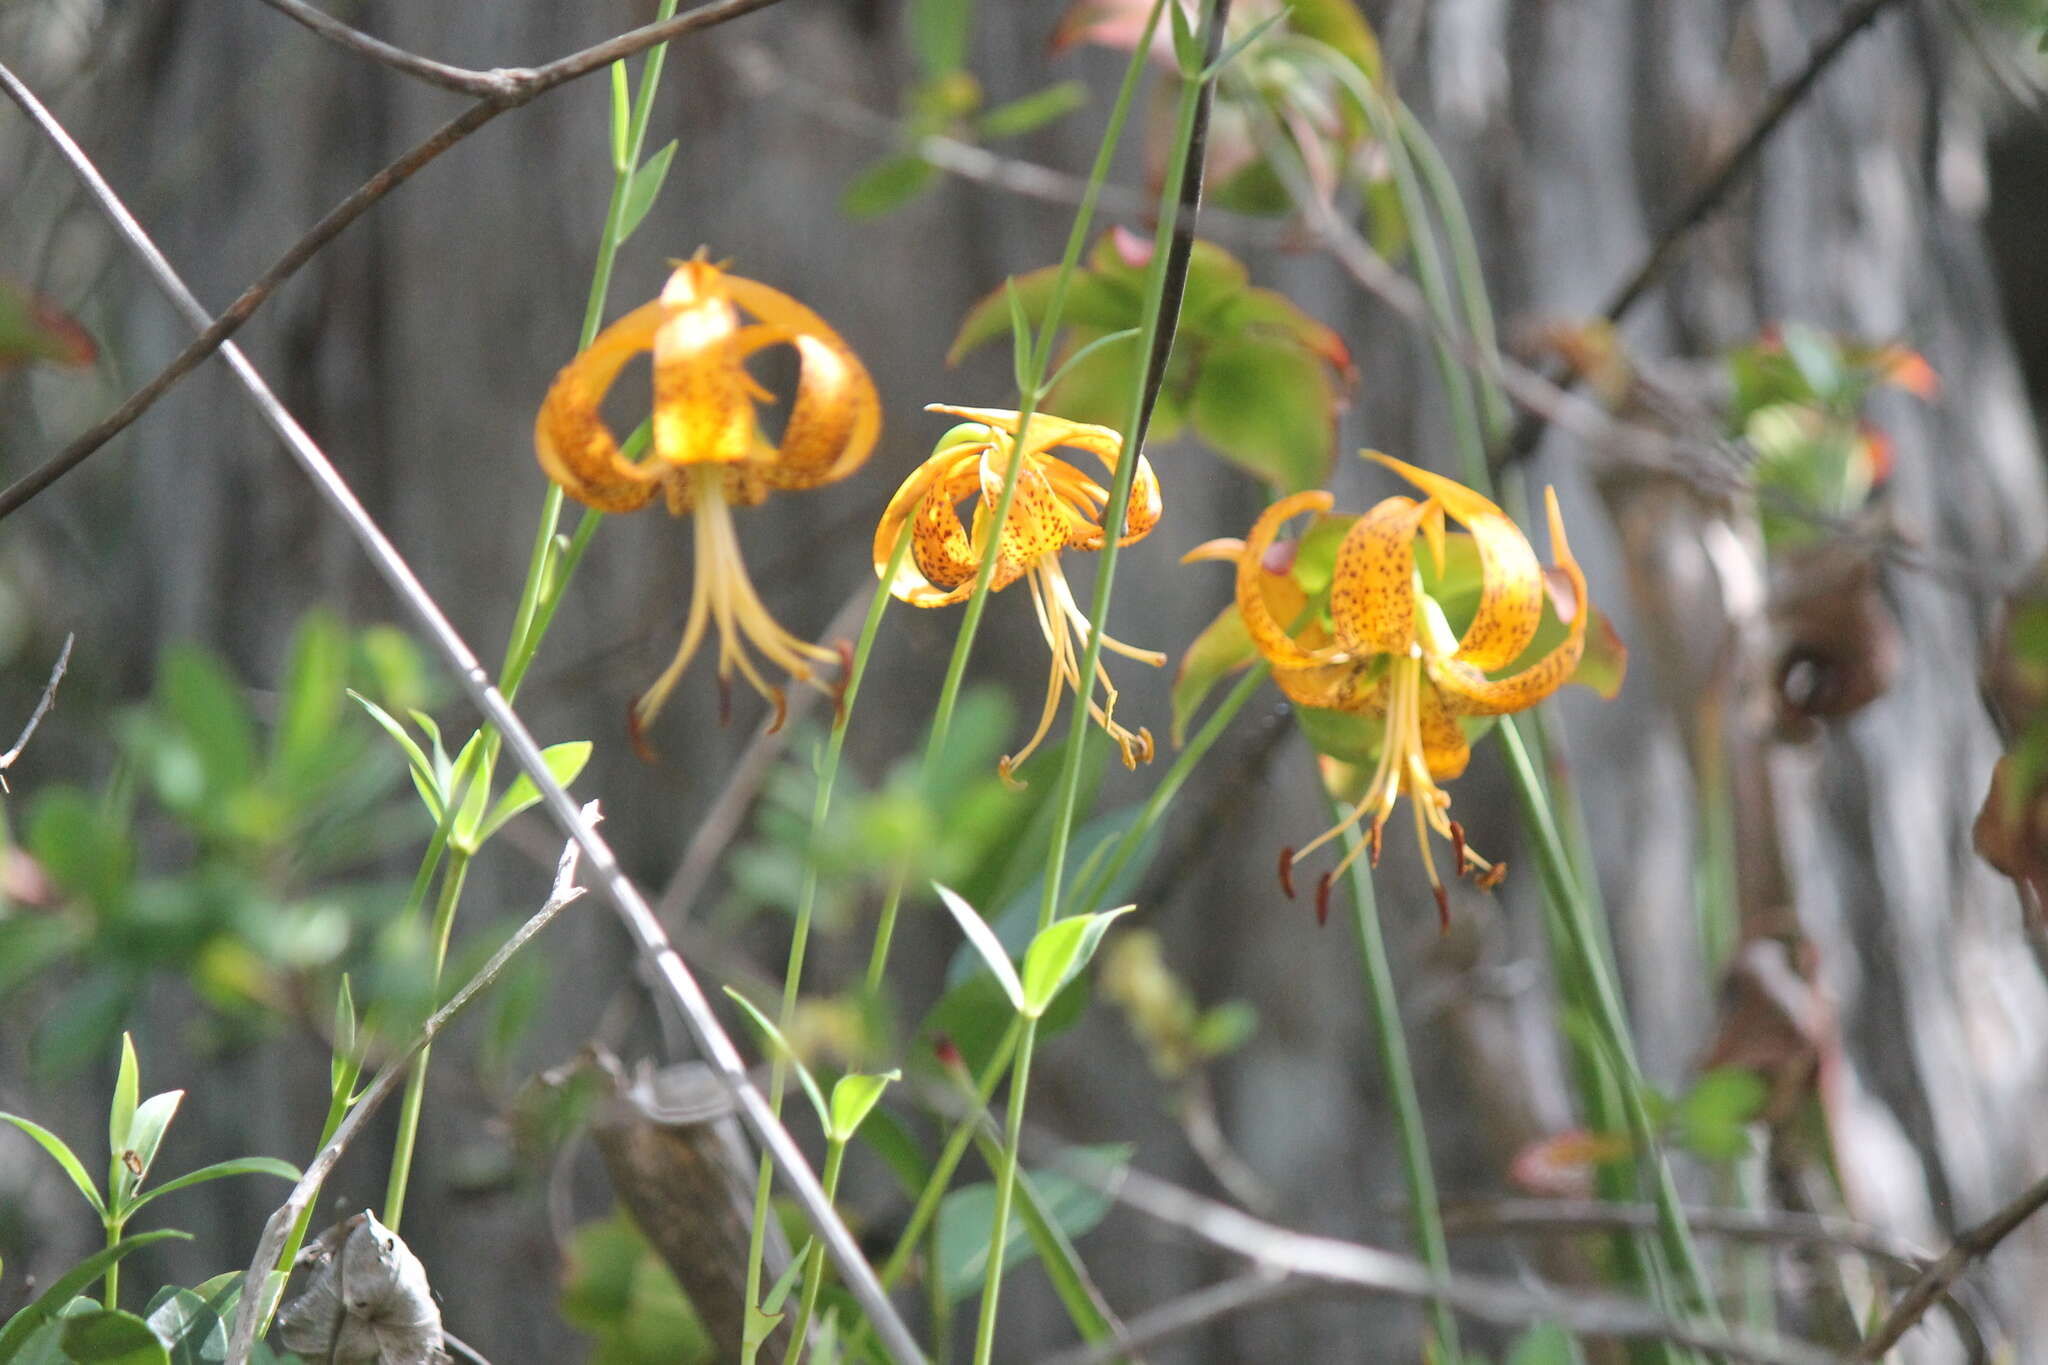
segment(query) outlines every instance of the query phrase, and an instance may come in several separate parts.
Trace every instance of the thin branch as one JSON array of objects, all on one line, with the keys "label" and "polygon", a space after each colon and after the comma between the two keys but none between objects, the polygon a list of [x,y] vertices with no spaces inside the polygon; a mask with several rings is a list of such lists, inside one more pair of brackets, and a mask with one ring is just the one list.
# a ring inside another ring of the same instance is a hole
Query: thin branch
[{"label": "thin branch", "polygon": [[[546,763],[537,741],[402,556],[360,503],[323,451],[288,411],[237,346],[223,342],[223,356],[255,407],[409,611],[487,723],[497,730],[512,761],[535,784],[544,806],[564,835],[575,842],[649,971],[652,986],[677,1006],[707,1059],[732,1088],[743,1119],[773,1157],[889,1354],[900,1362],[923,1362],[923,1355],[878,1283],[857,1244],[833,1208],[800,1149],[748,1077],[743,1061],[700,987],[606,841],[580,817],[577,806]],[[206,311],[70,136],[6,67],[0,65],[0,85],[42,127],[176,306],[197,327],[206,325]],[[251,1322],[238,1317],[234,1365],[246,1360]]]},{"label": "thin branch", "polygon": [[2048,1177],[2044,1177],[1998,1213],[1958,1235],[1952,1247],[1911,1285],[1873,1335],[1866,1340],[1854,1358],[1858,1361],[1879,1361],[1928,1311],[1972,1264],[1984,1258],[2048,1202]]},{"label": "thin branch", "polygon": [[67,669],[75,638],[75,633],[68,633],[39,700],[14,745],[0,757],[0,792],[10,791],[4,774],[18,759],[47,713],[53,705],[58,687]]},{"label": "thin branch", "polygon": [[335,45],[441,88],[486,99],[503,99],[517,89],[520,78],[532,79],[532,70],[503,70],[481,71],[453,66],[404,50],[359,30],[301,0],[263,0],[267,4]]},{"label": "thin branch", "polygon": [[[0,491],[0,519],[4,519],[89,457],[138,418],[197,365],[217,351],[280,286],[358,217],[434,159],[509,109],[516,108],[565,83],[652,45],[714,26],[773,4],[777,0],[713,0],[667,21],[642,27],[532,71],[503,73],[516,79],[506,93],[484,97],[371,177],[320,220],[216,318],[207,318],[197,337],[166,366],[111,413],[34,470]],[[18,105],[28,93],[10,74],[4,83]]]},{"label": "thin branch", "polygon": [[[1601,316],[1611,323],[1618,323],[1661,277],[1691,234],[1719,208],[1737,183],[1746,175],[1766,144],[1855,37],[1898,0],[1859,0],[1842,13],[1835,26],[1812,50],[1800,71],[1773,92],[1741,141],[1684,204],[1657,237],[1636,267],[1614,288],[1601,308]],[[1530,457],[1548,421],[1541,412],[1526,411],[1509,437],[1499,461],[1504,466]]]},{"label": "thin branch", "polygon": [[1037,1365],[1106,1365],[1134,1351],[1152,1347],[1235,1314],[1318,1293],[1330,1293],[1330,1287],[1257,1269],[1200,1289],[1132,1318],[1114,1341],[1095,1346],[1078,1346],[1041,1359]]},{"label": "thin branch", "polygon": [[[257,1246],[238,1307],[228,1359],[245,1361],[267,1298],[266,1281],[283,1250],[291,1228],[315,1198],[338,1161],[384,1101],[405,1080],[411,1059],[434,1040],[452,1018],[498,978],[510,959],[557,916],[586,893],[575,881],[581,850],[574,839],[564,846],[548,901],[511,936],[452,998],[432,1015],[406,1045],[390,1057],[353,1104],[325,1147],[310,1161],[283,1205],[270,1216]],[[593,827],[600,817],[594,801],[584,807],[580,818]]]}]

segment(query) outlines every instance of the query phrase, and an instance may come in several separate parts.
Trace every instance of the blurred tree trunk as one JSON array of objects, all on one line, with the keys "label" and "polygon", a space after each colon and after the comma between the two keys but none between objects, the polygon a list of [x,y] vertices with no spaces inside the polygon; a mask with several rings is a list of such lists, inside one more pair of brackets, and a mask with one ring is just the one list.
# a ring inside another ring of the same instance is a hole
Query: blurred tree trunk
[{"label": "blurred tree trunk", "polygon": [[[1971,854],[1967,831],[1998,747],[1973,681],[1991,603],[1980,588],[1889,565],[1882,586],[1904,632],[1900,676],[1868,711],[1768,757],[1791,903],[1843,1023],[1857,1212],[1933,1244],[2048,1169],[2042,1053],[2048,1003],[2009,888]],[[487,660],[505,636],[543,485],[528,445],[534,402],[574,344],[608,183],[605,83],[592,79],[500,120],[380,205],[283,290],[242,339]],[[1973,220],[1983,204],[1982,117],[1963,102],[1940,6],[1900,4],[1856,42],[1625,330],[1643,354],[1705,358],[1782,319],[1910,342],[1947,383],[1938,405],[1886,404],[1899,459],[1890,498],[1904,532],[1940,555],[2010,569],[2042,550],[2043,474]],[[888,111],[907,77],[896,7],[789,3],[674,52],[649,145],[681,141],[666,192],[619,265],[611,313],[656,291],[667,260],[707,245],[839,322],[883,387],[890,425],[869,468],[835,489],[777,500],[742,522],[762,591],[791,629],[817,631],[865,573],[872,517],[936,432],[921,403],[1008,401],[1000,357],[945,372],[942,350],[965,306],[1009,274],[1056,259],[1068,211],[954,181],[881,222],[848,223],[836,198],[853,171],[889,150],[740,87],[722,55],[757,42],[797,79]],[[1401,88],[1456,164],[1502,317],[1512,323],[1589,315],[1839,13],[1833,0],[1389,0],[1371,8]],[[456,109],[454,98],[361,63],[250,1],[108,12],[83,58],[15,11],[0,40],[58,105],[205,301],[220,307],[337,198]],[[1279,897],[1272,855],[1325,823],[1312,763],[1294,740],[1258,769],[1280,702],[1268,693],[1182,799],[1144,911],[1204,998],[1254,1001],[1262,1030],[1216,1077],[1223,1128],[1296,1226],[1401,1244],[1398,1166],[1346,931]],[[74,684],[105,697],[140,696],[160,645],[197,637],[269,680],[294,620],[320,602],[367,623],[395,609],[214,366],[9,525],[0,559],[81,637]],[[1498,902],[1460,901],[1465,932],[1443,941],[1411,860],[1388,857],[1379,898],[1400,968],[1439,1170],[1450,1192],[1497,1192],[1513,1150],[1573,1122],[1550,1031],[1535,880],[1497,762],[1485,747],[1457,796],[1464,823],[1518,866]],[[711,687],[685,686],[664,722],[668,765],[643,768],[619,742],[622,708],[674,647],[690,564],[684,529],[651,512],[605,526],[521,705],[543,738],[592,735],[600,747],[586,779],[632,872],[659,887],[747,734],[717,727]],[[1694,811],[1683,731],[1645,649],[1621,701],[1561,703],[1651,1078],[1676,1091],[1713,1039],[1713,991],[1690,902]],[[550,1288],[560,1270],[540,1189],[464,1183],[505,1101],[467,1065],[464,1039],[439,1050],[406,1238],[428,1267],[452,1329],[497,1360],[573,1358]],[[0,264],[70,284],[106,270],[97,325],[126,390],[172,354],[186,333],[17,121],[0,125],[0,165],[31,189],[0,210]],[[1449,448],[1423,344],[1320,258],[1265,256],[1253,268],[1344,331],[1364,376],[1340,438],[1445,466]],[[1249,482],[1192,448],[1163,454],[1169,521],[1127,560],[1113,630],[1173,650],[1220,608],[1226,589],[1175,566],[1181,549],[1244,529],[1260,500]],[[1034,1076],[1033,1117],[1085,1141],[1132,1140],[1149,1170],[1210,1187],[1117,1017],[1101,1008]],[[306,1156],[324,1103],[324,1063],[304,1045],[230,1055],[192,1085],[176,1140],[198,1160],[245,1150]],[[645,17],[631,6],[406,6],[372,1],[336,12],[406,47],[475,67],[541,60]],[[981,4],[975,54],[992,102],[1077,74],[1098,92],[1089,112],[1016,145],[1033,160],[1084,169],[1115,69],[1098,53],[1042,61],[1054,7]],[[1382,1358],[1367,1342],[1417,1339],[1412,1310],[1321,1301],[1222,1323],[1168,1361]],[[895,612],[849,755],[876,774],[920,735],[958,616]],[[630,973],[619,937],[594,905],[550,932],[551,1005],[522,1054],[536,1068],[572,1054]],[[1112,1303],[1128,1313],[1189,1290],[1224,1266],[1121,1216],[1081,1245]],[[1585,451],[1553,438],[1535,469],[1558,486],[1602,606],[1637,640],[1620,544],[1601,520]],[[175,1210],[200,1239],[167,1263],[189,1284],[248,1246],[272,1192],[235,1182]],[[2019,1340],[2048,1339],[2047,1245],[2038,1234],[1997,1257],[1998,1306]],[[96,415],[113,390],[82,401],[39,390],[5,422],[9,475]],[[1022,601],[999,601],[975,669],[1034,703],[1042,666]],[[469,924],[537,906],[547,873],[504,852],[477,867]],[[947,925],[913,914],[897,951],[907,1018],[933,991],[955,939]],[[1071,1338],[1053,1298],[1027,1274],[1004,1299],[1008,1359]],[[105,1085],[36,1101],[69,1131],[91,1132]],[[359,1204],[379,1196],[383,1152],[354,1154],[333,1194]],[[1162,728],[1167,678],[1126,674],[1124,711]],[[166,1052],[191,1011],[166,989],[145,1010]],[[567,1186],[583,1217],[608,1198],[588,1159]],[[0,1098],[23,1107],[19,1042],[0,1055]],[[1349,460],[1336,477],[1340,505],[1360,506],[1374,484]],[[1229,837],[1185,845],[1205,808],[1227,810]],[[840,984],[858,968],[827,951],[813,980]],[[1469,1263],[1504,1270],[1512,1253],[1484,1246]]]}]

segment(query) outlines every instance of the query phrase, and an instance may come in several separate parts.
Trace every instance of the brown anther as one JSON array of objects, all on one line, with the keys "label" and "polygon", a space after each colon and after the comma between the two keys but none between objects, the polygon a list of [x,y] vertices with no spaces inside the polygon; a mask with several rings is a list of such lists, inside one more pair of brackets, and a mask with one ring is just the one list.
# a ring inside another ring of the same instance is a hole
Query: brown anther
[{"label": "brown anther", "polygon": [[718,707],[718,725],[723,728],[729,725],[731,716],[732,696],[731,681],[728,675],[721,673],[718,679],[719,702]]},{"label": "brown anther", "polygon": [[1379,865],[1381,856],[1383,827],[1378,821],[1369,827],[1368,840],[1368,852],[1369,866],[1376,870]]},{"label": "brown anther", "polygon": [[766,728],[765,733],[772,734],[779,732],[786,722],[788,713],[787,699],[784,689],[776,687],[769,689],[766,695],[774,707],[774,714],[770,724]]},{"label": "brown anther", "polygon": [[1444,885],[1438,883],[1432,887],[1439,913],[1440,933],[1448,934],[1450,926],[1450,911],[1448,893]]},{"label": "brown anther", "polygon": [[626,728],[630,745],[642,762],[651,765],[658,763],[658,756],[645,735],[643,724],[637,702],[630,702],[627,709]]},{"label": "brown anther", "polygon": [[1501,885],[1507,872],[1508,865],[1504,861],[1496,863],[1488,870],[1475,878],[1476,885],[1485,890],[1493,890]]},{"label": "brown anther", "polygon": [[1278,863],[1278,875],[1280,884],[1285,894],[1290,900],[1295,899],[1296,893],[1293,880],[1292,871],[1295,854],[1293,847],[1283,847],[1280,851]]},{"label": "brown anther", "polygon": [[1462,877],[1470,870],[1464,832],[1460,824],[1455,820],[1448,822],[1454,851],[1454,875]]},{"label": "brown anther", "polygon": [[1316,899],[1316,913],[1318,926],[1321,927],[1327,924],[1330,907],[1330,901],[1333,884],[1333,873],[1325,872],[1319,880]]}]

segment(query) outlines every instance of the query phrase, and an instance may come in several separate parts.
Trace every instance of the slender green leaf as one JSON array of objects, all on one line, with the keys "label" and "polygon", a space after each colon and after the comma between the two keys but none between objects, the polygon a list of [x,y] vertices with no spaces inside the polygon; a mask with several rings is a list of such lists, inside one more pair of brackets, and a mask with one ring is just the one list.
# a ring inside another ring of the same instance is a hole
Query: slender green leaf
[{"label": "slender green leaf", "polygon": [[813,1106],[822,1127],[830,1133],[832,1125],[831,1110],[822,1091],[809,1070],[797,1056],[782,1033],[771,1020],[735,989],[728,987],[724,991],[748,1016],[776,1050],[786,1058],[795,1072],[799,1082]]},{"label": "slender green leaf", "polygon": [[935,883],[935,888],[945,906],[958,923],[969,942],[987,965],[1015,1009],[1021,1013],[1029,1013],[1023,984],[1001,943],[987,923],[975,909],[950,889]]},{"label": "slender green leaf", "polygon": [[[521,772],[507,788],[484,821],[477,837],[479,843],[487,840],[510,819],[539,802],[540,793],[530,777]],[[590,741],[579,740],[555,744],[543,750],[543,758],[551,774],[565,787],[574,782],[588,762],[594,747]]]},{"label": "slender green leaf", "polygon": [[256,777],[258,750],[254,720],[240,684],[214,656],[194,646],[179,645],[166,652],[157,687],[157,703],[194,749],[204,771],[207,791],[219,796],[247,786]]},{"label": "slender green leaf", "polygon": [[1049,392],[1058,386],[1072,370],[1104,347],[1138,338],[1141,334],[1138,328],[1126,328],[1094,338],[1076,349],[1064,359],[1043,386],[1044,391]]},{"label": "slender green leaf", "polygon": [[1034,360],[1034,334],[1014,278],[1007,282],[1005,296],[1008,304],[1013,354],[1013,379],[1019,394],[1030,392],[1031,377],[1035,371]]},{"label": "slender green leaf", "polygon": [[912,49],[927,80],[934,80],[961,69],[965,64],[973,17],[973,0],[911,0],[907,15],[908,35]]},{"label": "slender green leaf", "polygon": [[139,1066],[131,1035],[125,1030],[122,1035],[121,1050],[109,1120],[109,1150],[118,1169],[121,1152],[130,1145],[129,1137],[139,1101]]},{"label": "slender green leaf", "polygon": [[290,659],[283,682],[278,721],[271,741],[274,769],[295,789],[313,781],[334,761],[330,741],[334,736],[347,678],[350,644],[345,626],[329,612],[318,610],[306,614],[294,634]]},{"label": "slender green leaf", "polygon": [[980,117],[979,128],[985,138],[1000,138],[1025,134],[1051,123],[1086,105],[1088,98],[1087,87],[1079,81],[1067,80],[995,107]]},{"label": "slender green leaf", "polygon": [[1049,925],[1035,937],[1025,955],[1022,978],[1026,1014],[1034,1019],[1042,1015],[1065,985],[1074,979],[1091,959],[1111,922],[1136,907],[1128,905],[1106,912],[1078,915]]},{"label": "slender green leaf", "polygon": [[621,213],[620,229],[616,240],[622,243],[631,236],[648,214],[660,193],[673,161],[677,146],[676,140],[671,140],[635,170],[629,180]]},{"label": "slender green leaf", "polygon": [[288,1162],[269,1157],[246,1157],[226,1160],[190,1171],[141,1194],[128,1206],[130,1213],[160,1197],[205,1182],[226,1177],[249,1174],[270,1175],[296,1183],[302,1173]]},{"label": "slender green leaf", "polygon": [[443,782],[423,750],[399,722],[381,707],[351,688],[347,694],[368,712],[405,753],[415,785],[431,817],[437,822],[442,818],[446,797]]},{"label": "slender green leaf", "polygon": [[85,1168],[78,1158],[62,1140],[47,1130],[27,1119],[0,1111],[0,1120],[14,1125],[38,1143],[67,1173],[98,1215],[104,1217],[106,1207]]},{"label": "slender green leaf", "polygon": [[853,180],[841,194],[841,209],[850,219],[863,220],[881,217],[907,204],[925,190],[936,178],[936,169],[922,157],[913,153],[887,158],[869,167]]},{"label": "slender green leaf", "polygon": [[1251,45],[1289,17],[1289,9],[1282,8],[1255,24],[1229,43],[1201,73],[1200,79],[1205,81],[1212,80]]},{"label": "slender green leaf", "polygon": [[111,1266],[143,1247],[168,1239],[190,1240],[188,1233],[165,1229],[128,1237],[87,1257],[55,1281],[29,1305],[18,1312],[0,1328],[0,1362],[11,1361],[32,1333],[49,1321]]},{"label": "slender green leaf", "polygon": [[141,1186],[152,1166],[164,1133],[175,1115],[185,1092],[178,1090],[152,1096],[138,1107],[123,1147],[116,1154],[117,1169],[112,1204],[117,1211],[130,1205],[130,1195]]},{"label": "slender green leaf", "polygon": [[829,1102],[830,1121],[828,1131],[833,1139],[842,1143],[851,1141],[890,1083],[901,1078],[900,1070],[892,1070],[883,1074],[844,1074],[834,1085]]},{"label": "slender green leaf", "polygon": [[629,169],[630,152],[628,142],[631,117],[630,110],[631,93],[626,62],[621,59],[612,63],[610,69],[611,102],[610,107],[610,137],[612,164],[617,175],[625,175]]},{"label": "slender green leaf", "polygon": [[353,999],[350,975],[343,972],[338,990],[334,1022],[330,1078],[331,1090],[338,1091],[360,1070],[355,1056],[357,1045],[359,1020]]}]

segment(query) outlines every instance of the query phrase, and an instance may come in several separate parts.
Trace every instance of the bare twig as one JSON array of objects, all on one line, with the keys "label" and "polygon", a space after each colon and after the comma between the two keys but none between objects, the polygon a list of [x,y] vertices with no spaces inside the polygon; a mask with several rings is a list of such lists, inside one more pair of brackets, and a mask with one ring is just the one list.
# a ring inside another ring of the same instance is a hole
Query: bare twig
[{"label": "bare twig", "polygon": [[[743,1060],[639,889],[632,884],[609,845],[579,816],[578,808],[548,766],[534,737],[403,557],[362,506],[333,464],[279,400],[238,347],[223,341],[222,354],[260,415],[369,556],[375,568],[405,605],[486,722],[497,730],[513,763],[533,782],[557,827],[577,845],[648,970],[651,986],[678,1008],[707,1059],[732,1088],[743,1118],[774,1159],[890,1355],[900,1362],[923,1362],[923,1356],[795,1142],[747,1075]],[[206,325],[206,311],[64,129],[6,67],[0,65],[0,86],[42,127],[179,310],[197,327]],[[239,1317],[231,1365],[244,1362],[250,1342]]]},{"label": "bare twig", "polygon": [[[777,0],[712,0],[670,20],[640,28],[538,68],[495,73],[510,81],[501,93],[485,96],[367,180],[311,228],[216,318],[207,318],[198,335],[179,355],[108,415],[32,471],[0,491],[0,519],[4,519],[93,454],[133,422],[190,371],[220,348],[278,287],[368,209],[434,159],[506,111],[522,105],[559,86],[648,47],[731,20],[773,4]],[[10,78],[8,92],[19,104],[18,83]]]},{"label": "bare twig", "polygon": [[[565,845],[547,902],[511,936],[464,986],[428,1019],[411,1041],[390,1057],[355,1102],[324,1148],[310,1161],[283,1205],[270,1216],[257,1247],[238,1306],[228,1360],[246,1360],[269,1295],[265,1292],[267,1278],[281,1254],[290,1231],[359,1132],[408,1074],[411,1058],[432,1042],[449,1021],[499,977],[509,960],[564,909],[586,893],[575,881],[581,849],[574,839]],[[600,817],[594,801],[584,807],[579,817],[593,827]]]},{"label": "bare twig", "polygon": [[[1801,103],[1852,40],[1898,0],[1859,0],[1842,13],[1835,26],[1812,50],[1799,72],[1773,92],[1741,141],[1728,154],[1714,173],[1691,195],[1651,245],[1636,267],[1613,289],[1600,311],[1608,322],[1619,322],[1661,277],[1691,233],[1717,210],[1788,116]],[[1544,413],[1527,409],[1505,444],[1499,461],[1504,465],[1525,459],[1532,453],[1548,421]]]},{"label": "bare twig", "polygon": [[2004,1240],[2044,1206],[2048,1206],[2048,1177],[2043,1178],[1995,1215],[1958,1235],[1952,1247],[1911,1285],[1873,1335],[1864,1342],[1854,1358],[1859,1361],[1879,1361],[1928,1311],[1972,1264],[1988,1256]]},{"label": "bare twig", "polygon": [[0,757],[0,792],[12,791],[7,784],[5,773],[19,758],[41,722],[53,705],[58,687],[65,674],[75,639],[75,634],[69,632],[39,700],[14,745]]}]

